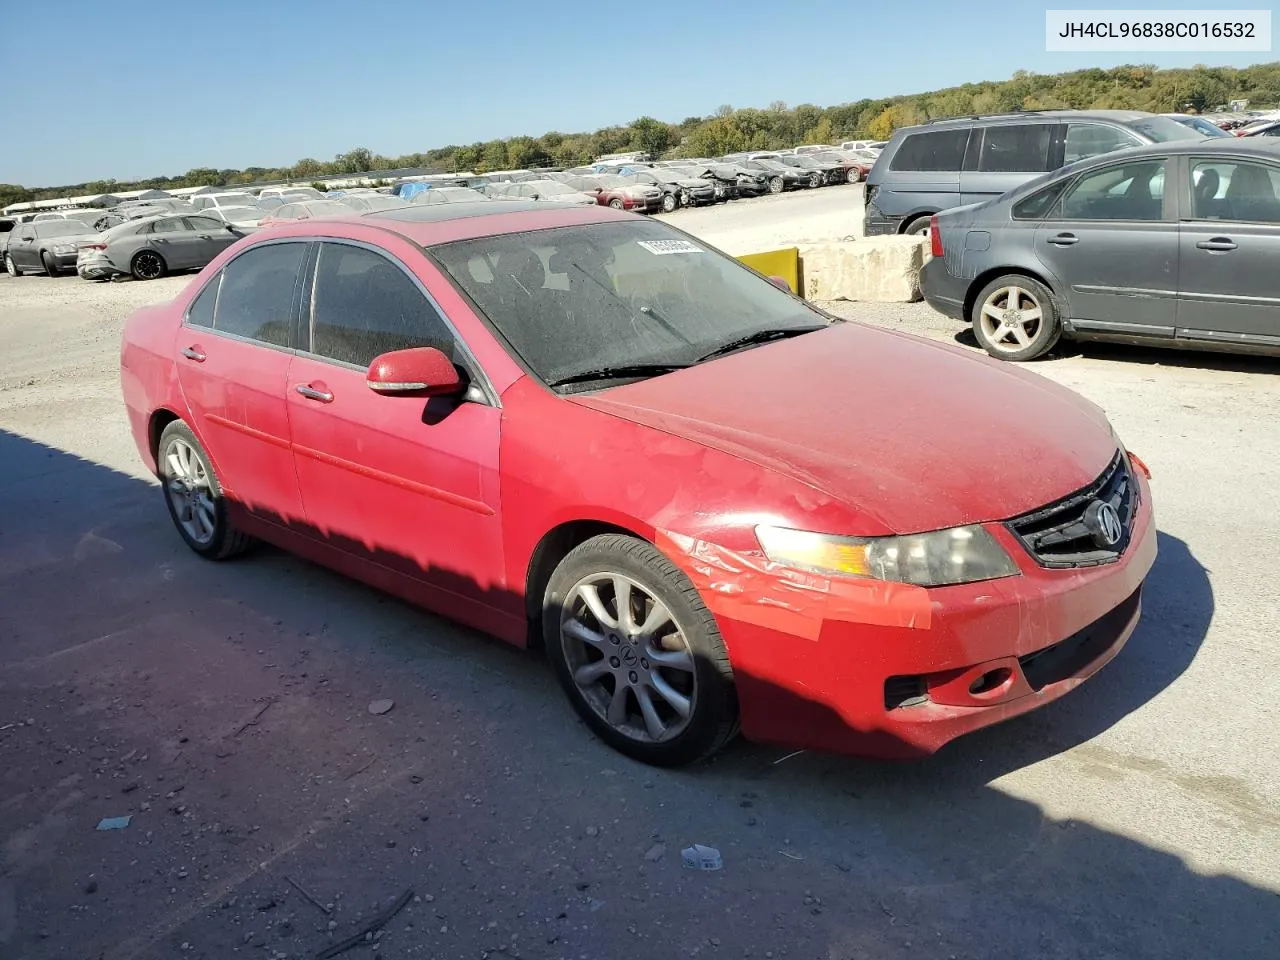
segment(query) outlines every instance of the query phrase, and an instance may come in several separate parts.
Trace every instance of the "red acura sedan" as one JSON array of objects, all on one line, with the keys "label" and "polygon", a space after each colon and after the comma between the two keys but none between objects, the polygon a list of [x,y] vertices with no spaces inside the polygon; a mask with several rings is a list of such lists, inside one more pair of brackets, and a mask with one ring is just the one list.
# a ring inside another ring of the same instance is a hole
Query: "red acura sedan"
[{"label": "red acura sedan", "polygon": [[607,208],[517,201],[423,206],[280,225],[242,239],[209,264],[174,302],[142,309],[129,318],[122,342],[122,388],[138,449],[158,477],[176,530],[199,556],[222,561],[262,539],[519,645],[543,645],[574,708],[600,737],[630,757],[672,766],[707,756],[735,736],[853,754],[902,757],[928,754],[959,735],[1030,710],[1068,692],[1113,658],[1134,629],[1157,542],[1145,466],[1125,450],[1098,407],[1038,376],[960,349],[833,318],[739,263],[666,224]]}]

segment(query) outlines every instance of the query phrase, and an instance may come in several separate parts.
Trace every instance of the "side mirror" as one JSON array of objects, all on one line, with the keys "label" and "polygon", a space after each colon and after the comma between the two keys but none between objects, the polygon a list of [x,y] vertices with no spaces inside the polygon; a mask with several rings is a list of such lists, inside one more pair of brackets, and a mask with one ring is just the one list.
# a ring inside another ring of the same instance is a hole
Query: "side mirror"
[{"label": "side mirror", "polygon": [[457,369],[443,352],[433,347],[417,347],[390,352],[375,357],[368,368],[366,382],[370,389],[380,394],[426,397],[455,395],[463,390],[463,381]]},{"label": "side mirror", "polygon": [[793,292],[790,283],[783,276],[773,275],[768,277],[769,282],[789,293]]}]

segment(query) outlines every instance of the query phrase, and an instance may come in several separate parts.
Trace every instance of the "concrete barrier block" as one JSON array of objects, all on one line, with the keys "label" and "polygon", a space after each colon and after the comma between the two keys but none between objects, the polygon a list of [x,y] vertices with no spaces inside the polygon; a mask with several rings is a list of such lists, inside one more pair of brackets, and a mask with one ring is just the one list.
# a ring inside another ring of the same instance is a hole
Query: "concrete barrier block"
[{"label": "concrete barrier block", "polygon": [[912,302],[920,299],[919,273],[929,253],[928,240],[920,237],[888,236],[860,239],[855,241],[799,244],[804,295],[809,300],[846,300],[876,302]]}]

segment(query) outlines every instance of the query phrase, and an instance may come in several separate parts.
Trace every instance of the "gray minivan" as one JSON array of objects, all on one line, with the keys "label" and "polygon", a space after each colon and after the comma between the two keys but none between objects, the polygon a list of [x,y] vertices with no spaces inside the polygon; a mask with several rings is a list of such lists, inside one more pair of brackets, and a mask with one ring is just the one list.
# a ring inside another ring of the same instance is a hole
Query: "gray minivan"
[{"label": "gray minivan", "polygon": [[1171,141],[1204,139],[1203,134],[1171,118],[1142,111],[1097,110],[1093,111],[1056,110],[946,119],[896,130],[867,177],[864,223],[866,235],[926,234],[931,216],[945,209],[992,199],[1037,176],[1076,161],[1123,148]]}]

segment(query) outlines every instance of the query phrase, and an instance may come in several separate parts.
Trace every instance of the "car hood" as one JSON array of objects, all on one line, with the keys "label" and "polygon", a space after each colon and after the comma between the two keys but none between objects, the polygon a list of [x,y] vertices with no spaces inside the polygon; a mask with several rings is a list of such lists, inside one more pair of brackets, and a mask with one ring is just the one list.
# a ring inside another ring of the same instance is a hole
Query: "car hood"
[{"label": "car hood", "polygon": [[679,177],[673,181],[677,186],[694,189],[713,186],[709,181],[704,179]]},{"label": "car hood", "polygon": [[882,524],[886,532],[908,533],[1013,517],[1057,499],[1088,484],[1104,470],[1118,446],[1102,410],[1079,395],[1025,370],[956,347],[854,323],[836,323],[829,329],[753,348],[670,374],[571,398],[573,402],[702,444],[805,483]]},{"label": "car hood", "polygon": [[634,185],[616,188],[619,191],[633,197],[647,198],[656,195],[661,195],[662,189],[655,185]]}]

